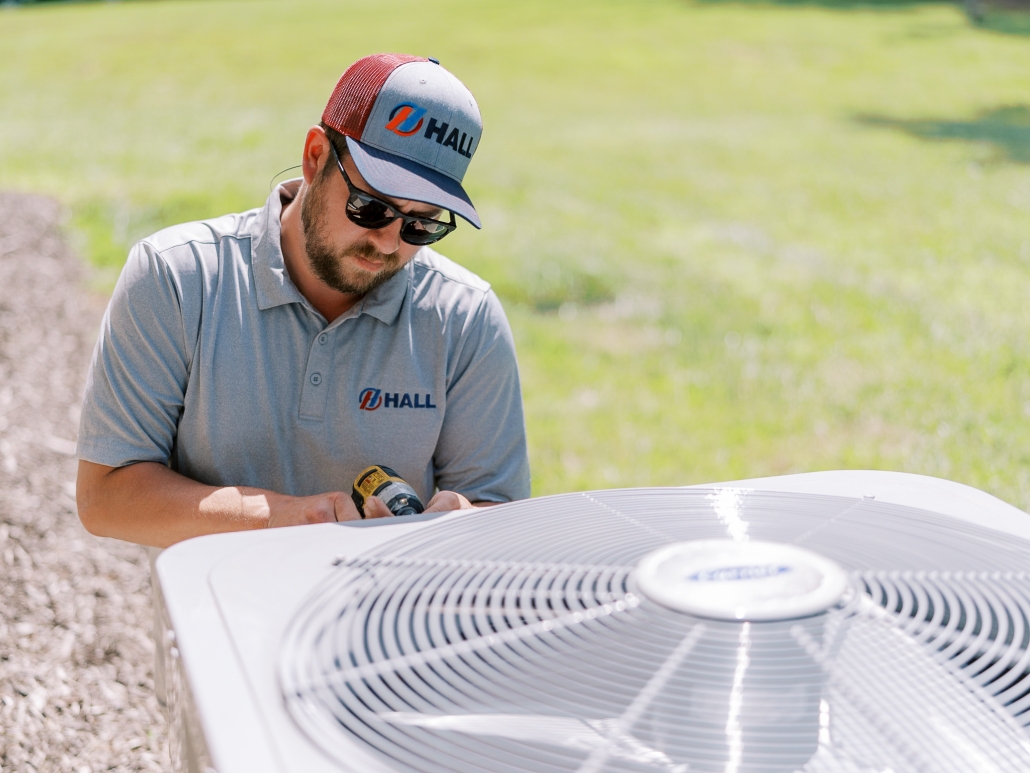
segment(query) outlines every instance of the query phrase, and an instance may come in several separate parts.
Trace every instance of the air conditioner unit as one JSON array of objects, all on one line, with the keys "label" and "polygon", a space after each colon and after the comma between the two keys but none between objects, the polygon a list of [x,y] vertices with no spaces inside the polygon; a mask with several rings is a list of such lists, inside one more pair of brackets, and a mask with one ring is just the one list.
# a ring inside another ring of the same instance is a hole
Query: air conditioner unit
[{"label": "air conditioner unit", "polygon": [[171,547],[156,562],[168,627],[169,701],[178,766],[196,773],[465,771],[878,773],[1030,771],[1030,516],[970,487],[911,474],[832,471],[696,487],[599,491],[539,498],[475,511],[203,537]]}]

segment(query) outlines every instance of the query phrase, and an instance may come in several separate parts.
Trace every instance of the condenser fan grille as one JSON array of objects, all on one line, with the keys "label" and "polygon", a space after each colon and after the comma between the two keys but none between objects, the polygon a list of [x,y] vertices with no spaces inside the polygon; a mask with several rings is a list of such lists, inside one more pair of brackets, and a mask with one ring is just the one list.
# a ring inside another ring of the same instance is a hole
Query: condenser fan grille
[{"label": "condenser fan grille", "polygon": [[[762,492],[670,489],[579,494],[518,503],[432,524],[371,554],[343,561],[331,580],[306,602],[288,632],[280,666],[287,707],[307,734],[345,767],[353,761],[355,745],[374,754],[385,769],[412,771],[879,771],[1023,771],[1029,769],[1027,647],[1030,586],[1022,572],[1030,551],[1016,539],[924,511],[865,500]],[[799,620],[747,623],[705,620],[655,604],[635,588],[633,570],[642,557],[670,543],[716,538],[780,542],[801,546],[837,562],[851,573],[851,590],[831,610]]]},{"label": "condenser fan grille", "polygon": [[1025,727],[1030,725],[1030,626],[1030,583],[1025,572],[869,572],[860,574],[863,590],[884,609],[893,614],[898,629],[926,648],[934,660],[989,694]]}]

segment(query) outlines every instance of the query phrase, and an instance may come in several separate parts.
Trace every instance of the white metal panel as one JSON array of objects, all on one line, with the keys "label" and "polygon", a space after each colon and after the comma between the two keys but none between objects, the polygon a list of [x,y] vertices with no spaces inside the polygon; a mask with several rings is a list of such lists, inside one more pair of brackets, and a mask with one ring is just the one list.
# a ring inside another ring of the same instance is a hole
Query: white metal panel
[{"label": "white metal panel", "polygon": [[338,770],[302,736],[283,710],[274,661],[285,626],[300,600],[331,570],[333,557],[343,554],[352,556],[419,528],[421,524],[444,515],[438,514],[339,524],[326,524],[214,535],[184,541],[165,550],[156,561],[157,575],[211,757],[217,773],[285,773],[289,771]]},{"label": "white metal panel", "polygon": [[156,562],[157,573],[178,649],[213,763],[218,773],[279,773],[283,770],[277,750],[271,745],[264,727],[264,713],[253,698],[242,668],[217,608],[208,580],[210,569],[227,555],[256,546],[274,536],[269,531],[236,534],[214,535],[185,541],[163,552]]},{"label": "white metal panel", "polygon": [[920,508],[952,516],[971,523],[1007,532],[1030,540],[1030,514],[978,489],[951,481],[923,475],[886,471],[846,470],[805,473],[699,485],[691,488],[720,487],[831,495],[849,497],[874,497],[878,501]]}]

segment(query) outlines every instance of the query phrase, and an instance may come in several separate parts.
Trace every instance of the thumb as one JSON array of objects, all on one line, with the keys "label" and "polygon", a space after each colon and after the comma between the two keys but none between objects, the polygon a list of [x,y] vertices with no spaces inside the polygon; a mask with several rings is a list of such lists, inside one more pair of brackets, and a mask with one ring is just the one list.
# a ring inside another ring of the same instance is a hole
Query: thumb
[{"label": "thumb", "polygon": [[376,496],[371,496],[366,499],[364,508],[366,518],[373,518],[392,517],[393,515],[382,499]]}]

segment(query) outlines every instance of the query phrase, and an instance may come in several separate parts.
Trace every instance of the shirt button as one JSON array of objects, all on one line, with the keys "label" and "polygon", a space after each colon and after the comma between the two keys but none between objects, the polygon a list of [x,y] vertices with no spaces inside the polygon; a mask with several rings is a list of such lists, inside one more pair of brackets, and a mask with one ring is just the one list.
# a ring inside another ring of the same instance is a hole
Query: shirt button
[{"label": "shirt button", "polygon": [[327,343],[328,339],[328,338],[327,334],[323,333],[318,336],[318,342],[323,345]]},{"label": "shirt button", "polygon": [[313,385],[318,386],[322,382],[322,378],[321,374],[316,372],[310,376],[310,381]]}]

